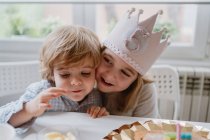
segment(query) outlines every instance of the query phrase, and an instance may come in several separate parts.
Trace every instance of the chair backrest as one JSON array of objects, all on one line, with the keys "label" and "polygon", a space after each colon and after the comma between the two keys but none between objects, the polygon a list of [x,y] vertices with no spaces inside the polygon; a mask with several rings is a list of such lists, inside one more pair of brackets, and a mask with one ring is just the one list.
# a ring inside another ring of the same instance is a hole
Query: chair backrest
[{"label": "chair backrest", "polygon": [[1,105],[8,102],[13,100],[18,97],[14,97],[19,95],[23,94],[27,86],[32,83],[40,80],[41,78],[39,70],[39,62],[37,61],[25,61],[23,62],[1,62],[0,65],[0,105]]},{"label": "chair backrest", "polygon": [[158,100],[159,112],[162,118],[169,119],[179,119],[180,101],[179,79],[178,73],[174,67],[167,65],[155,65],[150,69],[148,73],[151,75],[156,85],[158,94]]}]

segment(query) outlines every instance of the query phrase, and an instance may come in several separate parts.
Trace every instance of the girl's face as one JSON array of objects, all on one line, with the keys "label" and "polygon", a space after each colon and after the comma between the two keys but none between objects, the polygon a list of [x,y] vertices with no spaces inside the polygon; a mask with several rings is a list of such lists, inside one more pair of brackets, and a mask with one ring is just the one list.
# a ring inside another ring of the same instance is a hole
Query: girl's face
[{"label": "girl's face", "polygon": [[97,69],[96,78],[97,82],[97,86],[100,91],[107,93],[120,92],[128,88],[136,79],[138,75],[137,71],[136,71],[130,66],[126,63],[119,57],[110,50],[106,48],[102,54],[102,59],[100,64],[98,68]]},{"label": "girl's face", "polygon": [[56,87],[59,87],[64,89],[68,92],[67,93],[65,96],[74,101],[78,101],[76,102],[83,100],[86,96],[88,94],[91,92],[94,86],[95,82],[95,68],[93,65],[92,61],[89,60],[91,59],[85,59],[83,63],[81,65],[77,66],[61,68],[57,68],[55,67],[53,72],[54,74],[53,78],[55,82]]}]

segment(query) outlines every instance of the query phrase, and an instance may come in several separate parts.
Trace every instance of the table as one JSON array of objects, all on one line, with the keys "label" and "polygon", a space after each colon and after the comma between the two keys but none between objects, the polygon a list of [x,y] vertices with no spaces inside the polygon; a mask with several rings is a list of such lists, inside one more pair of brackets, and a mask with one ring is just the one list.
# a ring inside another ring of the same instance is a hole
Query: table
[{"label": "table", "polygon": [[[136,121],[138,121],[142,123],[148,120],[152,120],[149,118],[130,117],[120,116],[115,116],[111,115],[100,118],[94,118],[96,119],[90,118],[88,114],[84,113],[66,112],[50,112],[46,113],[42,116],[36,119],[35,123],[32,126],[30,130],[26,133],[17,137],[15,140],[37,140],[37,133],[42,129],[46,127],[50,127],[54,125],[67,125],[74,128],[79,132],[78,136],[78,140],[100,140],[110,132],[124,124],[130,124]],[[192,122],[190,122],[190,123],[204,127],[210,129],[210,123]]]}]

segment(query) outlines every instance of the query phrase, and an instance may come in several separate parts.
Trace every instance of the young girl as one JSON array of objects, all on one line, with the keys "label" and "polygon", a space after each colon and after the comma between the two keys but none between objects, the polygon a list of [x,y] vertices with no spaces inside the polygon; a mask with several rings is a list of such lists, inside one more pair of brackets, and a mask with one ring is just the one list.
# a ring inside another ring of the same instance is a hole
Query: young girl
[{"label": "young girl", "polygon": [[[102,59],[97,71],[96,80],[97,78],[97,88],[103,93],[103,97],[104,105],[109,112],[114,115],[134,116],[143,117],[149,117],[153,118],[158,117],[157,98],[157,93],[154,84],[149,80],[143,77],[148,70],[155,61],[159,56],[168,44],[167,39],[160,43],[161,36],[163,31],[155,33],[151,33],[156,20],[158,14],[162,14],[162,10],[158,13],[139,23],[139,15],[144,12],[140,9],[137,14],[133,14],[136,9],[132,9],[126,13],[126,14],[117,24],[113,30],[108,36],[104,42],[103,41],[104,48],[102,52]],[[93,114],[93,116],[97,114]]]},{"label": "young girl", "polygon": [[[46,111],[74,112],[86,112],[89,107],[94,106],[101,106],[101,97],[97,90],[93,89],[95,82],[95,70],[98,65],[100,61],[101,48],[100,43],[97,37],[93,32],[86,28],[77,26],[63,26],[58,29],[49,35],[44,43],[42,48],[40,57],[42,81],[29,85],[24,93],[19,100],[10,103],[0,108],[0,122],[5,123],[7,122],[16,127],[29,123],[37,117],[41,115]],[[102,116],[107,114],[106,110],[102,108],[98,110],[98,117]]]}]

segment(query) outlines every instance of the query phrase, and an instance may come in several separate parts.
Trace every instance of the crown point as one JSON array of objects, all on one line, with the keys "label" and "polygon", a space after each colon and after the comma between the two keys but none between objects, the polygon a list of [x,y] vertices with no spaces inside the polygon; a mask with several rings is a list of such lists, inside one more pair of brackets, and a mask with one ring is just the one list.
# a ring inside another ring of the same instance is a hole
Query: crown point
[{"label": "crown point", "polygon": [[140,14],[143,14],[144,11],[141,9],[140,8],[138,13]]},{"label": "crown point", "polygon": [[168,39],[172,36],[168,35],[167,38]]},{"label": "crown point", "polygon": [[129,11],[129,14],[132,14],[135,10],[135,8],[131,8]]},{"label": "crown point", "polygon": [[135,8],[130,8],[132,9],[128,10],[128,18],[130,18],[130,16],[135,10]]},{"label": "crown point", "polygon": [[165,26],[162,30],[162,32],[167,32],[168,30]]},{"label": "crown point", "polygon": [[150,36],[150,34],[151,33],[147,32],[146,35]]},{"label": "crown point", "polygon": [[135,8],[133,7],[129,9],[128,12],[129,13],[131,13],[135,11]]},{"label": "crown point", "polygon": [[162,15],[163,13],[162,9],[161,11],[160,9],[158,12],[159,15]]},{"label": "crown point", "polygon": [[172,43],[170,42],[168,42],[167,45],[168,46]]}]

